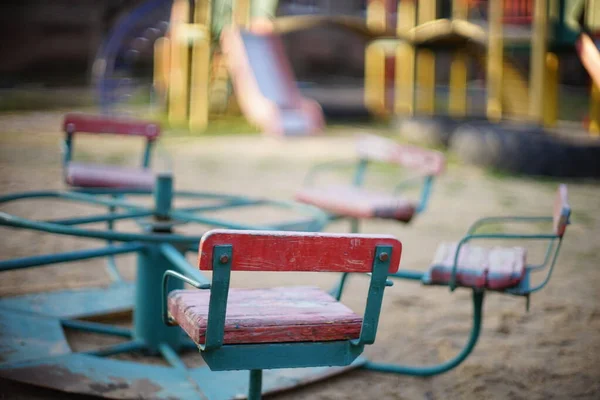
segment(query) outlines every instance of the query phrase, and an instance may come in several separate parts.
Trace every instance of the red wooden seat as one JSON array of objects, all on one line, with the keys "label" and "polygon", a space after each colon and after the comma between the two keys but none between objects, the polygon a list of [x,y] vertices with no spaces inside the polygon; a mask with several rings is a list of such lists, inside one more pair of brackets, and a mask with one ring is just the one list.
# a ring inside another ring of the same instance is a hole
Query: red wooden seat
[{"label": "red wooden seat", "polygon": [[[265,289],[229,289],[224,334],[224,344],[233,344],[328,341],[358,339],[361,331],[362,318],[318,287],[280,287]],[[169,313],[196,343],[201,344],[205,343],[210,292],[194,290],[176,290],[169,295],[168,304]]]},{"label": "red wooden seat", "polygon": [[[358,161],[357,170],[353,184],[343,185],[330,185],[308,186],[301,189],[296,193],[296,200],[318,207],[337,216],[361,219],[376,218],[391,219],[407,223],[411,221],[415,213],[424,211],[428,198],[432,179],[443,172],[445,165],[445,158],[442,153],[409,145],[402,145],[383,137],[373,135],[361,134],[357,141],[357,150]],[[389,191],[381,192],[365,189],[362,183],[367,164],[372,162],[385,163],[400,167],[411,171],[415,176],[424,178],[421,198],[417,201],[413,201],[396,193],[392,186]]]},{"label": "red wooden seat", "polygon": [[[154,184],[154,175],[149,168],[152,148],[160,134],[160,127],[156,122],[144,121],[120,117],[88,115],[79,113],[71,113],[64,116],[63,127],[66,134],[65,139],[65,156],[63,160],[64,175],[66,183],[72,186],[90,188],[114,188],[151,189]],[[73,144],[74,136],[81,133],[109,135],[132,136],[145,138],[146,144],[143,155],[141,168],[131,168],[109,165],[90,164],[72,161]]]},{"label": "red wooden seat", "polygon": [[155,177],[153,172],[149,169],[129,168],[106,165],[86,164],[75,162],[70,162],[66,165],[65,178],[67,183],[72,186],[81,187],[127,188],[152,189]]},{"label": "red wooden seat", "polygon": [[[401,253],[401,243],[395,238],[385,235],[346,235],[323,233],[214,230],[203,236],[199,250],[199,269],[213,271],[213,282],[210,291],[198,290],[176,290],[171,292],[167,299],[168,316],[179,325],[198,344],[204,344],[210,323],[209,311],[215,314],[214,308],[223,306],[223,345],[230,345],[256,343],[315,342],[347,341],[361,338],[363,318],[322,290],[314,287],[284,287],[260,289],[243,289],[229,288],[228,278],[218,278],[228,282],[225,287],[214,284],[215,276],[220,274],[228,276],[232,271],[284,271],[373,273],[372,279],[379,279],[382,288],[369,291],[369,297],[383,296],[383,286],[388,274],[398,271]],[[226,256],[224,262],[229,263],[226,274],[220,257],[214,255],[217,248],[231,248],[231,256]],[[376,255],[377,249],[384,247],[388,249],[383,260]],[[375,264],[382,262],[385,270],[376,272]],[[365,319],[372,321],[371,316],[365,315]]]},{"label": "red wooden seat", "polygon": [[[500,290],[515,286],[523,279],[525,272],[526,249],[519,247],[499,247],[485,248],[463,244],[460,249],[456,277],[456,283],[460,286]],[[454,243],[442,243],[438,248],[429,271],[429,282],[435,284],[449,284],[458,244]]]},{"label": "red wooden seat", "polygon": [[295,195],[298,201],[316,206],[330,213],[357,218],[379,218],[392,219],[404,222],[409,222],[414,215],[417,208],[416,204],[398,195],[392,195],[370,191],[360,187],[350,186],[329,186],[325,187],[308,187],[301,190]]}]

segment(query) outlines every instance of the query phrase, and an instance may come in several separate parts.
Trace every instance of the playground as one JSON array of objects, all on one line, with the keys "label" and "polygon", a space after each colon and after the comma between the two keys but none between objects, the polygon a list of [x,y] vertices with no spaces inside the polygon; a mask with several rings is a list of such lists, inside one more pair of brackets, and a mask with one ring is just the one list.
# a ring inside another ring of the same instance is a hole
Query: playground
[{"label": "playground", "polygon": [[[600,218],[596,210],[600,189],[593,183],[569,182],[570,202],[575,212],[552,280],[547,289],[532,296],[530,312],[525,312],[525,299],[497,294],[490,294],[486,300],[481,338],[471,356],[455,370],[432,378],[407,377],[360,370],[272,397],[286,399],[340,399],[352,397],[392,399],[484,398],[596,398],[600,389],[597,365],[600,360],[600,344],[597,333],[600,328],[598,256],[595,237],[600,233]],[[361,129],[346,134],[297,142],[278,142],[252,135],[239,135],[233,141],[227,136],[164,138],[164,149],[177,157],[172,166],[178,187],[261,196],[267,193],[277,199],[289,199],[302,183],[307,170],[316,162],[348,157],[354,150],[352,133]],[[402,263],[407,268],[426,269],[439,242],[462,235],[477,216],[515,214],[544,215],[552,206],[555,180],[542,181],[498,175],[475,168],[450,163],[447,172],[437,182],[428,211],[409,228],[393,222],[368,221],[363,228],[368,233],[384,232],[399,237],[405,247]],[[470,320],[470,295],[468,291],[449,292],[443,289],[400,281],[386,292],[377,342],[366,351],[368,357],[382,361],[418,364],[432,364],[449,359],[462,347],[468,336]],[[60,126],[64,111],[3,114],[0,152],[1,193],[29,190],[33,188],[62,189],[59,154],[55,146],[62,136]],[[109,280],[103,269],[104,260],[96,259],[63,266],[3,272],[0,293],[4,296],[33,292],[109,284]],[[2,228],[3,259],[89,248],[91,241]],[[259,278],[248,274],[234,276],[234,286],[253,287],[313,283],[327,289],[335,283],[336,275],[286,274],[267,273]],[[94,139],[77,144],[82,154],[124,164],[135,164],[138,153],[111,142]],[[0,397],[15,399],[79,399],[84,397],[46,390],[4,380],[0,383]],[[74,209],[67,203],[51,207],[33,208],[15,203],[2,207],[4,211],[39,219],[52,219],[73,215]],[[343,301],[355,310],[360,311],[362,298],[354,293],[364,293],[367,278],[356,278],[350,282]],[[107,337],[70,331],[68,338],[74,347],[107,345]],[[124,277],[132,280],[135,263],[131,256],[119,257]],[[346,223],[338,222],[328,226],[327,231],[346,231]],[[253,218],[261,220],[269,217],[262,214]],[[155,162],[161,166],[160,150]],[[188,362],[202,363],[197,357]]]},{"label": "playground", "polygon": [[[2,75],[13,86],[0,94],[0,398],[30,399],[137,398],[151,399],[372,398],[392,399],[567,398],[596,399],[600,392],[600,309],[597,241],[600,162],[600,19],[596,0],[419,1],[373,0],[342,3],[262,0],[138,0],[112,9],[90,28],[89,86],[28,89]],[[19,10],[42,10],[45,5],[28,5]],[[14,71],[23,58],[6,67]]]}]

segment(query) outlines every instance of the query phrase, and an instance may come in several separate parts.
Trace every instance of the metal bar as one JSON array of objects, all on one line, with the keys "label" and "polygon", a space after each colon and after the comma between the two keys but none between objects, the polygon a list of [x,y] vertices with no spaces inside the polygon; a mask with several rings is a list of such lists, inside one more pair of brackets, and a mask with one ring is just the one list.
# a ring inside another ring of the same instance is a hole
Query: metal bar
[{"label": "metal bar", "polygon": [[349,275],[348,273],[342,273],[342,274],[338,283],[331,291],[330,294],[336,298],[336,300],[340,301],[346,281]]},{"label": "metal bar", "polygon": [[262,370],[250,370],[249,377],[249,383],[248,400],[260,400],[262,397]]},{"label": "metal bar", "polygon": [[[398,114],[410,116],[414,114],[415,96],[415,76],[416,54],[414,46],[408,42],[398,41],[396,50],[394,97],[394,112]],[[404,0],[398,2],[397,17],[397,33],[400,37],[410,30],[415,27],[417,13],[416,0]]]},{"label": "metal bar", "polygon": [[562,242],[562,238],[560,238],[557,244],[553,259],[552,258],[552,263],[549,269],[548,273],[545,278],[541,283],[534,287],[529,290],[529,294],[540,290],[547,285],[551,277],[553,270],[555,266],[556,262]]},{"label": "metal bar", "polygon": [[535,0],[533,17],[532,32],[530,80],[530,94],[529,115],[536,121],[543,122],[544,112],[544,88],[547,83],[546,76],[546,56],[548,44],[548,0]]},{"label": "metal bar", "polygon": [[199,289],[211,289],[211,283],[204,283],[198,282],[181,274],[171,270],[166,270],[163,275],[162,282],[162,318],[164,325],[172,326],[177,324],[169,317],[168,308],[169,278],[172,277],[176,278],[193,286]]},{"label": "metal bar", "polygon": [[154,141],[155,140],[147,140],[147,142],[144,151],[142,161],[142,166],[143,168],[147,168],[150,166],[151,154]]},{"label": "metal bar", "polygon": [[141,350],[145,348],[144,341],[134,340],[115,345],[107,348],[95,350],[90,351],[82,352],[84,354],[102,357],[131,352]]},{"label": "metal bar", "polygon": [[544,126],[549,127],[555,126],[558,119],[558,91],[560,75],[559,74],[559,60],[557,55],[553,53],[546,53],[545,66],[546,76],[544,88],[544,107],[543,120]]},{"label": "metal bar", "polygon": [[164,36],[157,39],[154,44],[154,60],[153,83],[155,92],[158,92],[161,100],[161,105],[165,105],[165,93],[167,92],[169,84],[168,73],[169,75],[170,51],[171,46],[169,37]]},{"label": "metal bar", "polygon": [[219,245],[213,247],[213,278],[211,288],[209,303],[209,311],[207,319],[207,328],[205,338],[205,344],[199,346],[202,351],[217,349],[222,346],[223,342],[225,321],[232,260],[232,252],[233,250],[231,245]]},{"label": "metal bar", "polygon": [[[124,281],[116,265],[116,260],[115,262],[114,256],[110,255],[107,259],[107,270],[110,276],[112,281],[120,282]],[[110,232],[114,229],[114,221],[110,219],[107,223],[107,227]],[[109,213],[114,214],[116,210],[115,206],[109,206]],[[113,243],[110,239],[107,242],[108,245],[112,245]],[[112,198],[121,197],[115,193]]]},{"label": "metal bar", "polygon": [[131,338],[132,334],[131,330],[126,328],[94,322],[68,319],[65,319],[61,321],[62,326],[66,328],[96,333]]},{"label": "metal bar", "polygon": [[590,120],[589,125],[589,131],[592,136],[600,136],[600,87],[596,83],[592,82],[590,98],[590,107],[589,116]]},{"label": "metal bar", "polygon": [[[189,128],[192,130],[204,130],[208,126],[209,108],[209,93],[211,58],[211,36],[210,25],[201,25],[197,22],[197,28],[201,34],[199,37],[194,38],[192,45],[190,73],[190,80],[189,97],[190,101],[189,108]],[[210,7],[211,2],[196,2],[196,7],[201,7],[199,3],[204,3],[206,7]]]},{"label": "metal bar", "polygon": [[157,218],[162,219],[168,219],[172,208],[173,190],[173,179],[171,174],[162,174],[157,177],[155,187],[154,195],[155,211],[154,213]]},{"label": "metal bar", "polygon": [[387,245],[382,247],[381,245],[376,247],[372,270],[372,274],[365,309],[359,340],[352,343],[356,345],[373,344],[375,340],[383,300],[383,296],[392,255],[392,246]]},{"label": "metal bar", "polygon": [[[135,300],[133,320],[133,330],[135,338],[143,341],[146,345],[146,349],[149,353],[159,354],[159,344],[166,343],[174,349],[179,351],[181,339],[181,332],[179,328],[165,325],[161,311],[164,306],[165,299],[161,296],[160,289],[165,283],[165,274],[171,265],[161,252],[159,246],[150,246],[138,255]],[[183,289],[183,281],[170,281],[166,291]]]},{"label": "metal bar", "polygon": [[463,349],[452,359],[440,364],[431,366],[413,366],[394,364],[387,364],[372,362],[368,362],[362,367],[369,370],[381,372],[400,374],[415,376],[431,376],[440,374],[448,371],[454,368],[460,364],[467,358],[474,348],[478,340],[481,328],[482,320],[482,306],[485,293],[473,290],[473,323],[468,341]]},{"label": "metal bar", "polygon": [[[433,114],[435,110],[435,53],[428,49],[422,49],[417,51],[416,58],[416,79],[418,87],[418,92],[416,110],[427,115]],[[422,0],[418,2],[417,15],[417,20],[419,25],[426,23],[435,19],[437,15],[437,2],[434,0]]]},{"label": "metal bar", "polygon": [[[206,285],[210,288],[210,280],[205,277],[198,269],[191,266],[183,254],[170,244],[165,243],[159,246],[162,254],[172,265],[176,269],[182,274],[189,276],[196,282],[197,282],[201,285]],[[192,283],[188,282],[189,283],[193,285]]]},{"label": "metal bar", "polygon": [[271,228],[267,226],[242,224],[219,219],[217,218],[202,217],[179,211],[171,211],[171,217],[175,219],[180,219],[212,226],[224,227],[229,229],[248,230],[259,229],[266,230],[270,230]]},{"label": "metal bar", "polygon": [[72,160],[73,148],[73,134],[71,133],[67,133],[64,142],[63,146],[64,146],[63,164],[63,168]]},{"label": "metal bar", "polygon": [[188,369],[184,363],[174,350],[168,345],[164,343],[160,343],[159,348],[160,352],[167,362],[173,367],[178,370],[187,374]]},{"label": "metal bar", "polygon": [[0,212],[0,225],[29,229],[58,234],[92,238],[127,242],[140,241],[158,243],[166,242],[175,243],[192,243],[200,241],[201,236],[189,236],[174,234],[166,236],[163,234],[138,234],[134,233],[86,230],[82,229],[46,223],[39,221],[32,221],[5,213]]},{"label": "metal bar", "polygon": [[45,265],[82,260],[111,255],[123,254],[140,251],[146,247],[142,244],[138,243],[131,243],[118,246],[108,246],[103,248],[87,250],[81,250],[77,251],[20,258],[0,261],[0,271],[12,270]]},{"label": "metal bar", "polygon": [[418,207],[417,205],[416,213],[420,213],[424,212],[428,204],[429,199],[432,187],[433,180],[434,180],[433,176],[426,176],[424,179],[423,185],[419,202]]},{"label": "metal bar", "polygon": [[543,262],[541,264],[535,265],[527,265],[527,268],[531,270],[538,270],[544,268],[549,261],[551,255],[554,248],[555,240],[551,240],[546,250],[546,251]]},{"label": "metal bar", "polygon": [[115,221],[124,219],[144,217],[151,215],[154,213],[151,211],[132,211],[118,214],[112,213],[98,215],[87,217],[75,218],[61,219],[49,220],[43,221],[48,223],[57,224],[68,226],[94,223],[103,222]]},{"label": "metal bar", "polygon": [[257,200],[245,199],[235,199],[222,204],[212,205],[183,207],[175,209],[178,211],[189,212],[198,212],[215,211],[219,210],[240,207],[261,205],[267,202],[261,199]]},{"label": "metal bar", "polygon": [[[126,209],[139,211],[143,211],[148,210],[142,206],[134,205],[126,201],[118,200],[114,199],[103,199],[89,193],[73,191],[69,192],[55,192],[55,197],[62,199],[74,201],[79,201],[91,204],[107,206],[108,207],[112,206]],[[117,191],[106,194],[117,195],[121,194]]]},{"label": "metal bar", "polygon": [[392,274],[387,275],[392,278],[411,280],[422,281],[425,274],[426,273],[424,273],[420,271],[402,270]]},{"label": "metal bar", "polygon": [[367,46],[365,53],[365,65],[364,102],[366,107],[373,113],[379,115],[384,115],[386,112],[386,76],[385,65],[386,53],[376,41]]},{"label": "metal bar", "polygon": [[541,216],[537,217],[527,216],[508,216],[504,217],[490,217],[482,218],[473,223],[468,230],[468,234],[472,234],[480,227],[487,224],[502,223],[510,222],[511,223],[518,223],[541,222],[551,222],[554,217],[545,217]]},{"label": "metal bar", "polygon": [[186,28],[190,21],[190,6],[188,0],[175,0],[172,7],[170,26],[171,35],[170,40],[171,45],[170,56],[168,98],[168,119],[171,124],[178,125],[182,125],[186,122],[188,115],[189,73],[189,45],[186,33]]},{"label": "metal bar", "polygon": [[503,112],[502,107],[503,57],[503,28],[502,24],[503,14],[503,0],[489,0],[488,19],[489,23],[488,42],[487,73],[487,107],[486,111],[488,119],[495,121],[499,121],[502,117]]}]

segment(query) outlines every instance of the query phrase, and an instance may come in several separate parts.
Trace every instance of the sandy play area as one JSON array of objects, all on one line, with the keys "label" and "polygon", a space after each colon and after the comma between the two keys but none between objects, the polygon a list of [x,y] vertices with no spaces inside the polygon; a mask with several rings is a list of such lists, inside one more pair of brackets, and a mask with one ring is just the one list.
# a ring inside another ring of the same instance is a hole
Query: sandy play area
[{"label": "sandy play area", "polygon": [[[471,356],[455,370],[432,378],[415,378],[359,370],[274,397],[287,399],[600,399],[600,218],[600,185],[592,182],[568,182],[573,215],[554,274],[546,289],[532,296],[530,312],[525,311],[525,299],[492,293],[485,297],[483,329],[480,340]],[[310,166],[318,162],[353,156],[353,134],[361,128],[349,129],[321,138],[278,141],[254,135],[222,135],[207,137],[166,133],[155,155],[157,169],[173,169],[177,189],[225,192],[288,200],[301,185]],[[438,243],[445,240],[458,240],[478,217],[497,215],[550,215],[558,181],[507,177],[460,165],[450,161],[446,174],[436,182],[428,211],[407,225],[386,221],[371,221],[363,224],[363,232],[394,234],[404,243],[401,269],[426,270]],[[450,293],[447,288],[425,287],[415,282],[399,282],[387,291],[376,343],[366,349],[365,356],[377,361],[423,365],[450,359],[466,341],[471,321],[471,293],[464,289]],[[65,110],[46,112],[0,113],[0,193],[63,188],[60,163],[61,120]],[[100,259],[83,262],[1,273],[0,296],[105,284],[109,281]],[[80,249],[94,245],[92,241],[0,228],[0,259]],[[138,161],[140,143],[86,137],[75,144],[78,158],[133,165]],[[26,202],[1,205],[0,210],[38,220],[86,214],[92,210],[66,203],[50,202]],[[268,274],[259,278],[251,274],[235,275],[232,285],[251,286],[311,283],[327,288],[334,283],[334,274]],[[0,399],[79,399],[84,397],[53,392],[0,380]],[[368,280],[354,276],[342,301],[361,314]],[[372,181],[375,187],[398,182],[397,170],[384,167]],[[276,217],[268,209],[238,217],[246,221],[260,221]],[[127,279],[134,278],[134,258],[123,257],[118,261]],[[69,336],[74,348],[94,347],[94,339]],[[531,246],[529,257],[541,259],[543,244]],[[348,223],[337,222],[327,227],[327,231],[347,231]],[[549,226],[535,225],[527,232],[551,230]],[[509,226],[495,231],[511,232],[519,227]]]}]

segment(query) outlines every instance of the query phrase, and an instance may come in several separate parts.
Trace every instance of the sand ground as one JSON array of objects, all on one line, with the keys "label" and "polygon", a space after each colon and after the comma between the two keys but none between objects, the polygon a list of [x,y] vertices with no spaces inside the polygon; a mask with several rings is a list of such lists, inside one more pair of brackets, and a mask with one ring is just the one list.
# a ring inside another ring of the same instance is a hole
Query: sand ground
[{"label": "sand ground", "polygon": [[[524,299],[492,293],[486,296],[483,328],[480,341],[471,356],[456,370],[431,378],[419,378],[358,371],[277,396],[283,399],[343,399],[347,398],[408,399],[596,399],[600,397],[600,256],[598,249],[600,230],[600,185],[588,182],[568,182],[573,215],[554,274],[547,288],[532,297],[531,311],[526,312]],[[340,158],[353,158],[353,135],[359,127],[323,138],[280,141],[249,135],[200,137],[166,135],[156,153],[156,168],[162,170],[173,169],[178,189],[224,192],[288,200],[300,186],[310,166],[317,162]],[[459,239],[477,217],[496,215],[550,215],[557,182],[501,176],[450,162],[446,173],[437,181],[428,210],[408,226],[388,221],[369,221],[363,225],[363,232],[394,234],[403,242],[404,250],[401,268],[425,270],[439,242]],[[445,288],[424,287],[415,282],[399,282],[386,292],[382,317],[376,343],[367,349],[366,354],[372,360],[408,364],[431,364],[449,359],[461,348],[468,335],[471,319],[470,293],[466,289],[451,293]],[[60,161],[60,125],[63,109],[49,112],[0,113],[0,194],[29,190],[62,189]],[[109,280],[99,260],[2,273],[0,296],[72,287],[105,285]],[[89,247],[92,241],[0,228],[0,258],[5,259],[33,254],[51,253]],[[77,155],[82,159],[131,164],[137,162],[138,146],[134,142],[87,137],[76,144]],[[64,203],[39,201],[0,205],[0,210],[29,218],[48,219],[94,212],[91,208]],[[305,283],[314,283],[325,288],[334,283],[334,275],[268,274],[259,278],[252,274],[234,277],[233,285],[252,286]],[[82,399],[0,380],[0,399]],[[363,305],[367,280],[356,276],[350,283],[343,301],[359,313]],[[248,222],[280,217],[277,212],[267,209],[243,215],[238,211],[223,215]],[[375,186],[388,186],[397,180],[396,170],[384,169],[373,180]],[[130,280],[135,274],[133,259],[125,257],[120,260],[121,272]],[[94,346],[94,339],[71,337],[76,348]],[[327,227],[327,231],[347,231],[347,223],[338,222]],[[541,258],[542,247],[538,244],[530,248],[530,258]],[[502,229],[505,233],[517,228],[511,226]],[[544,230],[549,228],[536,225],[531,229]]]}]

